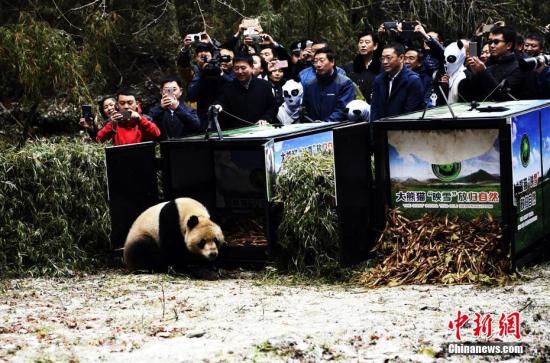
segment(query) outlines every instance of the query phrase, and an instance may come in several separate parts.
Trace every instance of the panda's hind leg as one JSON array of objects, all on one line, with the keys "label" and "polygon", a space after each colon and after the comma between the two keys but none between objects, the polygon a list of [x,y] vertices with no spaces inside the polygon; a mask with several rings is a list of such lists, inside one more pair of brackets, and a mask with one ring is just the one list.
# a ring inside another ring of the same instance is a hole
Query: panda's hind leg
[{"label": "panda's hind leg", "polygon": [[125,245],[124,250],[124,261],[130,271],[137,272],[166,272],[166,267],[163,261],[160,248],[157,243],[153,238],[147,236],[143,236]]}]

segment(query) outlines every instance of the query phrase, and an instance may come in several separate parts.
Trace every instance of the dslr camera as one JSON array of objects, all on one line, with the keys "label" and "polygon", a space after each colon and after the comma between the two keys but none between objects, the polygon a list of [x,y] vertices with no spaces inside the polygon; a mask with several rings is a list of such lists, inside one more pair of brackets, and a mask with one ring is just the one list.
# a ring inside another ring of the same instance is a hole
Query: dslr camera
[{"label": "dslr camera", "polygon": [[550,55],[541,54],[540,56],[520,59],[518,60],[520,68],[523,70],[528,71],[533,70],[539,66],[543,64],[549,67],[550,63]]}]

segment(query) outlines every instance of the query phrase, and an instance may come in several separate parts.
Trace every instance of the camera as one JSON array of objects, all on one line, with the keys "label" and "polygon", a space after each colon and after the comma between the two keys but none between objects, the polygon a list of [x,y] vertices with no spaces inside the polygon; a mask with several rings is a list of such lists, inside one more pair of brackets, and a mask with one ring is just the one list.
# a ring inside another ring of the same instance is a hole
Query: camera
[{"label": "camera", "polygon": [[195,44],[200,42],[202,38],[202,34],[204,33],[197,33],[193,34],[190,34],[191,39],[194,44],[195,42]]},{"label": "camera", "polygon": [[402,31],[405,32],[413,32],[417,24],[418,26],[418,22],[414,21],[403,21],[402,24]]},{"label": "camera", "polygon": [[256,28],[246,28],[243,34],[245,37],[248,36],[252,38],[253,42],[258,42],[260,38],[260,35]]},{"label": "camera", "polygon": [[383,23],[383,25],[384,29],[388,31],[393,30],[397,30],[397,26],[398,22],[396,21],[387,21]]},{"label": "camera", "polygon": [[92,114],[92,106],[90,105],[82,105],[81,107],[82,113],[82,117],[89,123],[91,122],[93,117]]},{"label": "camera", "polygon": [[550,55],[541,54],[540,56],[520,59],[518,60],[520,68],[525,71],[529,71],[534,69],[543,64],[547,66],[550,65]]},{"label": "camera", "polygon": [[127,111],[122,112],[123,120],[130,120],[132,113],[133,112],[129,110],[125,110]]},{"label": "camera", "polygon": [[231,62],[232,58],[230,55],[220,55],[220,62],[222,62],[226,63]]}]

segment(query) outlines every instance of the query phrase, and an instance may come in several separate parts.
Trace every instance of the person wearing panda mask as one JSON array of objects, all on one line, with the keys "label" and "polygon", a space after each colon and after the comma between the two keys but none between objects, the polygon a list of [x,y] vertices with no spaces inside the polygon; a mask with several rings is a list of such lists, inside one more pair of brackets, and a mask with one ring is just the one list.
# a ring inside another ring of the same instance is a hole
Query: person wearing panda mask
[{"label": "person wearing panda mask", "polygon": [[301,109],[303,93],[303,87],[301,83],[294,80],[288,80],[282,87],[283,92],[284,102],[278,109],[277,118],[281,124],[286,124],[299,123],[300,121]]},{"label": "person wearing panda mask", "polygon": [[445,48],[444,57],[445,63],[444,65],[446,73],[441,77],[440,81],[443,91],[447,95],[447,99],[450,104],[458,102],[468,102],[481,97],[479,93],[472,84],[472,74],[465,66],[467,47],[466,48],[467,40],[459,40],[450,44]]},{"label": "person wearing panda mask", "polygon": [[448,96],[448,102],[451,104],[460,101],[459,96],[459,85],[462,80],[466,79],[466,68],[464,64],[466,57],[466,53],[463,41],[459,40],[450,44],[445,49],[444,55],[445,63],[446,76],[442,77],[443,84],[447,80]]}]

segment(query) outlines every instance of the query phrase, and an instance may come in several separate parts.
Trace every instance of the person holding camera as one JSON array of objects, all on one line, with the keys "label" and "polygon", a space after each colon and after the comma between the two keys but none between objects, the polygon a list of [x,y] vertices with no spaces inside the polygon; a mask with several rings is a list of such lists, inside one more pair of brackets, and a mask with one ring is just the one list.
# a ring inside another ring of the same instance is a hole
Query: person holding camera
[{"label": "person holding camera", "polygon": [[[197,114],[200,121],[200,130],[206,130],[208,123],[208,110],[210,106],[220,95],[225,83],[230,82],[235,79],[234,66],[234,58],[227,52],[222,55],[220,53],[213,56],[212,48],[205,45],[201,45],[196,48],[196,52],[201,58],[196,60],[197,68],[195,75],[188,88],[188,100],[197,103]],[[231,69],[227,68],[230,62],[232,65]],[[222,70],[223,66],[227,71]]]},{"label": "person holding camera", "polygon": [[141,115],[138,111],[139,106],[136,97],[136,92],[132,89],[128,87],[122,89],[117,93],[116,100],[116,111],[111,115],[109,120],[96,136],[96,141],[100,143],[113,139],[115,145],[122,145],[156,140],[160,135],[160,129],[144,115]]},{"label": "person holding camera", "polygon": [[169,76],[162,79],[160,83],[160,89],[161,99],[159,103],[151,108],[149,115],[160,130],[160,140],[164,140],[183,137],[190,134],[200,131],[200,123],[195,110],[185,105],[182,95],[182,91],[183,81],[178,76]]},{"label": "person holding camera", "polygon": [[490,96],[493,101],[505,101],[515,99],[528,99],[533,98],[533,94],[536,86],[533,85],[529,86],[526,81],[527,73],[521,69],[515,52],[516,33],[514,29],[509,26],[494,27],[489,34],[489,40],[485,43],[489,44],[490,58],[486,65],[477,57],[468,57],[466,62],[467,66],[473,74],[472,80],[475,89],[482,90],[483,98]]},{"label": "person holding camera", "polygon": [[99,120],[97,115],[92,118],[92,113],[90,105],[83,105],[83,112],[85,107],[89,107],[88,115],[84,114],[79,121],[80,126],[84,128],[92,140],[95,140],[98,130],[98,125],[102,126],[109,121],[110,117],[116,112],[116,102],[115,97],[111,96],[104,96],[98,103],[100,113],[101,121]]},{"label": "person holding camera", "polygon": [[[201,61],[209,52],[211,57],[217,55],[219,46],[220,43],[210,38],[210,36],[205,32],[194,34],[188,34],[184,37],[183,46],[181,49],[176,61],[179,73],[184,81],[185,85],[189,85],[192,81],[194,76],[199,73],[202,61]],[[190,56],[193,44],[195,47],[195,57]]]}]

